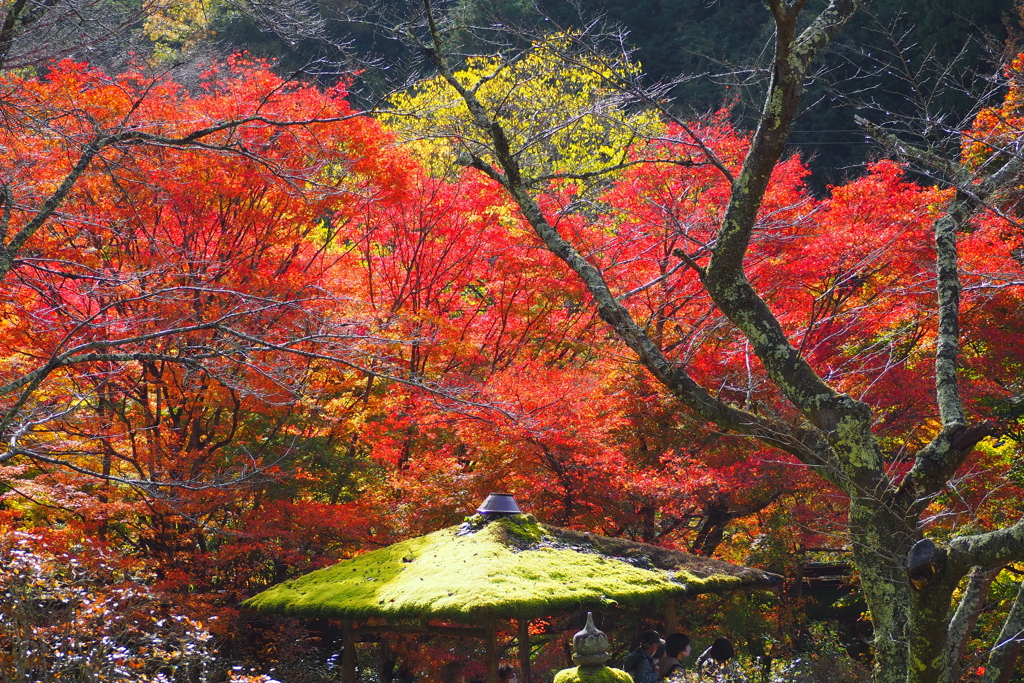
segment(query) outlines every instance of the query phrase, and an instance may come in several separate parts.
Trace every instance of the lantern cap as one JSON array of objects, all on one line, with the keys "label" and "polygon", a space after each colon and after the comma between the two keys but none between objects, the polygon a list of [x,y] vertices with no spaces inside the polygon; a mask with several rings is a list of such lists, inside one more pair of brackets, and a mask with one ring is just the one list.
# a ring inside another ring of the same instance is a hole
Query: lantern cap
[{"label": "lantern cap", "polygon": [[476,511],[480,514],[498,516],[505,515],[522,514],[522,511],[512,495],[508,493],[497,493],[491,492]]},{"label": "lantern cap", "polygon": [[595,627],[592,612],[588,612],[585,628],[574,635],[572,661],[581,667],[603,667],[609,658],[608,648],[609,642],[605,633]]}]

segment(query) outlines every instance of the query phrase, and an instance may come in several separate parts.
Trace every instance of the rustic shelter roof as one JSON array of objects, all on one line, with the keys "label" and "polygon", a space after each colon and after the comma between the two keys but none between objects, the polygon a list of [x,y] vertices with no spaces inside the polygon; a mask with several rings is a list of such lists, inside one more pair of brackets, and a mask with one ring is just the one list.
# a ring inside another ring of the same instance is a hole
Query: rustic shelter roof
[{"label": "rustic shelter roof", "polygon": [[751,568],[655,546],[544,525],[530,515],[518,514],[491,520],[477,514],[465,523],[369,552],[268,589],[243,603],[247,608],[296,616],[353,619],[382,618],[390,621],[412,619],[470,623],[489,618],[529,619],[577,609],[616,606],[627,608],[649,608],[664,604],[669,598],[776,585],[782,577]]}]

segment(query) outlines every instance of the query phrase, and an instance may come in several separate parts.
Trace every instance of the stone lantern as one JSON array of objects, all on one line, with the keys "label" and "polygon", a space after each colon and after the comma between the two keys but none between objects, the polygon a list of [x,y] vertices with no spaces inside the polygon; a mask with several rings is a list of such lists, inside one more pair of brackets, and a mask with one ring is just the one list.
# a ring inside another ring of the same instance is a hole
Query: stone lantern
[{"label": "stone lantern", "polygon": [[574,635],[572,659],[576,667],[559,671],[555,676],[553,683],[633,683],[632,678],[624,671],[606,666],[609,657],[607,636],[594,625],[592,613],[588,611],[586,626]]}]

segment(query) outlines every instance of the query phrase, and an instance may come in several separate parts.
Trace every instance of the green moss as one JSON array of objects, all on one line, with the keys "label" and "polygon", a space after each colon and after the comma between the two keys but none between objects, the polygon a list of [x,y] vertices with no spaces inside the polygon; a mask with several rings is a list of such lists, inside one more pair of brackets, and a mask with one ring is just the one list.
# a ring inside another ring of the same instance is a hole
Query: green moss
[{"label": "green moss", "polygon": [[494,520],[489,519],[480,514],[476,514],[466,519],[459,531],[459,535],[474,533],[493,523],[497,523],[499,535],[507,544],[524,550],[542,541],[544,537],[544,530],[533,515],[527,514],[512,515]]},{"label": "green moss", "polygon": [[576,667],[559,671],[554,678],[553,683],[633,683],[629,674],[622,670],[603,666],[605,667]]},{"label": "green moss", "polygon": [[[518,515],[489,522],[473,517],[463,524],[370,552],[269,589],[243,603],[248,608],[298,615],[358,618],[381,617],[391,620],[429,618],[468,622],[487,616],[531,618],[568,610],[612,604],[636,608],[663,602],[665,598],[751,585],[751,576],[712,571],[692,572],[652,556],[655,550],[689,558],[683,553],[572,532],[538,524],[531,515]],[[719,562],[713,567],[743,569]],[[645,556],[637,550],[643,548],[653,549]]]},{"label": "green moss", "polygon": [[541,542],[544,537],[543,528],[532,515],[515,515],[502,520],[502,526],[507,532],[509,539],[523,545],[524,548]]}]

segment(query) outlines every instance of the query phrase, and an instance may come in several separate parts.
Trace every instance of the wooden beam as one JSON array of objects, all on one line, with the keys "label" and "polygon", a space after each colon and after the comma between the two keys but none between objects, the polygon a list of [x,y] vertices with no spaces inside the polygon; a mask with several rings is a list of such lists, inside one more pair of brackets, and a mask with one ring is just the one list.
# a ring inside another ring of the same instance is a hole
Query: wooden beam
[{"label": "wooden beam", "polygon": [[342,666],[342,683],[356,683],[355,668],[355,642],[353,630],[352,621],[347,619],[342,621],[343,641]]},{"label": "wooden beam", "polygon": [[531,645],[529,639],[529,619],[517,619],[517,637],[519,668],[519,679],[520,683],[530,683],[531,653]]},{"label": "wooden beam", "polygon": [[675,597],[669,597],[666,603],[664,615],[665,629],[665,636],[678,632],[677,619],[677,607]]},{"label": "wooden beam", "polygon": [[377,625],[375,626],[365,626],[353,629],[354,635],[372,635],[393,632],[458,637],[468,637],[484,639],[488,636],[485,628],[461,627],[434,625]]}]

